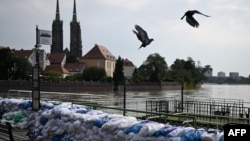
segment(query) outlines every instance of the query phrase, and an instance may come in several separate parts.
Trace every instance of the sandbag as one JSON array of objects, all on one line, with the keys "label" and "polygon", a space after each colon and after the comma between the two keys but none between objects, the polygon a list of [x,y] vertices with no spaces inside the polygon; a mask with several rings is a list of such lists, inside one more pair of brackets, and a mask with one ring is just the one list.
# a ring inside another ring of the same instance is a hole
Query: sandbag
[{"label": "sandbag", "polygon": [[157,122],[146,120],[138,120],[134,117],[106,113],[102,111],[88,109],[84,106],[72,104],[68,102],[49,102],[41,101],[41,109],[37,111],[33,111],[30,107],[30,100],[14,99],[0,98],[0,110],[5,112],[3,114],[3,119],[1,119],[1,123],[10,122],[14,127],[25,128],[31,127],[33,129],[27,134],[31,140],[42,141],[83,141],[114,141],[118,140],[131,141],[183,141],[190,140],[194,141],[197,140],[204,141],[208,140],[217,141],[224,141],[224,132],[216,129],[212,130],[196,129],[192,127],[185,127],[159,123]]},{"label": "sandbag", "polygon": [[141,136],[151,136],[157,131],[164,127],[164,124],[151,121],[146,123],[145,123],[141,129],[138,134]]},{"label": "sandbag", "polygon": [[185,133],[181,136],[181,141],[199,141],[202,139],[200,139],[202,134],[203,134],[204,131],[198,130],[191,130]]}]

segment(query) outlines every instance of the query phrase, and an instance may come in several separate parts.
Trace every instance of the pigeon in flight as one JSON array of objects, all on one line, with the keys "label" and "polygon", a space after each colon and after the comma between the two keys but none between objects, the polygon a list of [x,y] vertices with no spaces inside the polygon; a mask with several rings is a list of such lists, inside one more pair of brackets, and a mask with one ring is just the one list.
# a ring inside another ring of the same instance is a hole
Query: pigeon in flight
[{"label": "pigeon in flight", "polygon": [[142,42],[141,46],[140,45],[139,49],[142,47],[145,47],[151,43],[154,39],[149,39],[149,38],[146,31],[138,25],[135,25],[136,32],[134,29],[133,31],[134,35],[135,33],[139,41],[140,40]]},{"label": "pigeon in flight", "polygon": [[185,13],[183,16],[182,18],[181,16],[181,21],[186,15],[186,19],[187,23],[188,23],[192,26],[198,28],[199,24],[197,20],[194,19],[193,15],[196,14],[200,14],[207,17],[211,17],[202,13],[197,10],[190,10],[186,12]]}]

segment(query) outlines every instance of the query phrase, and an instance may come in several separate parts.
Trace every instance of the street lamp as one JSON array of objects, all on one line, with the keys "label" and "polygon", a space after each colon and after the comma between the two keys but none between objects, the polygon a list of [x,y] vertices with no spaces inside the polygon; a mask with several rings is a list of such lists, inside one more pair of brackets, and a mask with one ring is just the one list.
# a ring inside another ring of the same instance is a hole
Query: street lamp
[{"label": "street lamp", "polygon": [[[184,109],[184,102],[183,101],[184,98],[183,98],[183,92],[184,92],[184,80],[180,78],[179,77],[182,77],[181,75],[177,75],[175,76],[175,80],[177,80],[177,82],[179,82],[181,84],[181,105],[180,106],[177,106],[181,108],[181,112],[183,112],[183,109]],[[178,78],[177,77],[178,77]],[[177,79],[176,79],[177,78]]]},{"label": "street lamp", "polygon": [[124,77],[124,89],[123,102],[123,107],[124,105],[123,110],[123,116],[127,115],[126,114],[126,77]]},{"label": "street lamp", "polygon": [[40,85],[39,68],[39,47],[41,47],[41,45],[39,45],[38,40],[38,35],[39,37],[38,32],[38,25],[36,28],[36,39],[35,52],[35,56],[36,64],[32,69],[32,109],[35,110],[39,110],[40,108]]},{"label": "street lamp", "polygon": [[7,76],[9,81],[10,79],[9,80],[10,73],[9,75],[10,71],[9,73],[9,67],[7,71],[8,71],[8,75]]},{"label": "street lamp", "polygon": [[181,112],[183,112],[184,105],[183,102],[183,96],[184,84],[185,83],[181,82]]}]

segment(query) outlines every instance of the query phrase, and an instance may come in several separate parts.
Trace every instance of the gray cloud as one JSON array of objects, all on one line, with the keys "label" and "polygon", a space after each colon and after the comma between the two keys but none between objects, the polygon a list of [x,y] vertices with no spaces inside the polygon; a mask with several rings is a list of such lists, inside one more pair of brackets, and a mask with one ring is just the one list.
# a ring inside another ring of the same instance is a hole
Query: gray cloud
[{"label": "gray cloud", "polygon": [[[122,0],[93,0],[89,1],[77,0],[77,17],[81,24],[83,45],[83,54],[90,50],[96,43],[106,46],[115,56],[119,56],[132,60],[137,66],[141,65],[148,55],[156,52],[165,57],[168,64],[171,65],[176,58],[185,59],[190,56],[196,61],[200,61],[202,65],[211,65],[214,69],[214,76],[219,71],[223,71],[227,73],[231,71],[238,71],[240,75],[247,76],[250,74],[250,68],[245,64],[246,60],[250,59],[246,52],[249,52],[249,39],[248,35],[250,31],[249,27],[250,23],[249,1],[245,0],[213,0],[209,1],[193,0],[180,1],[160,0],[136,0],[132,1]],[[34,47],[35,41],[35,26],[39,24],[39,28],[44,29],[51,30],[52,23],[55,17],[56,7],[56,0],[44,0],[40,1],[28,0],[9,0],[7,1],[1,1],[0,10],[0,45],[7,46],[18,49],[30,49]],[[73,1],[64,0],[60,0],[60,16],[63,21],[64,31],[64,48],[69,47],[70,41],[69,30],[69,24],[72,19],[73,5]],[[156,39],[151,45],[144,49],[138,50],[140,43],[132,32],[135,24],[139,24],[147,30],[150,37]],[[206,14],[211,15],[209,18],[198,15],[194,16],[200,23],[200,27],[196,29],[188,25],[185,20],[179,20],[185,11],[190,9],[197,9]],[[50,51],[50,46],[42,46],[46,51]]]}]

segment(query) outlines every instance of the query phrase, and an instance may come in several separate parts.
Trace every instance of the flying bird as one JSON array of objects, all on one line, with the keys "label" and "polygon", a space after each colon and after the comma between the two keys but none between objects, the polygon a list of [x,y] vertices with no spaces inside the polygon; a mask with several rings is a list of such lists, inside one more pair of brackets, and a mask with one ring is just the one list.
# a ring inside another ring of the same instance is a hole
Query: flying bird
[{"label": "flying bird", "polygon": [[135,33],[138,39],[139,40],[143,43],[141,45],[138,49],[142,48],[140,47],[145,47],[151,43],[154,39],[151,38],[150,40],[149,38],[146,31],[138,25],[135,25],[136,32],[134,29],[133,31],[134,35]]},{"label": "flying bird", "polygon": [[186,19],[187,23],[188,23],[192,26],[198,28],[199,26],[199,24],[197,20],[195,19],[194,19],[193,15],[196,14],[200,14],[207,17],[211,17],[202,13],[197,10],[190,10],[186,12],[185,13],[183,16],[182,18],[181,16],[181,21],[186,15]]}]

